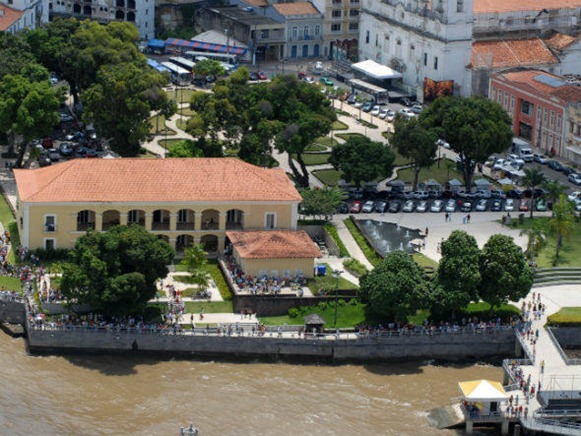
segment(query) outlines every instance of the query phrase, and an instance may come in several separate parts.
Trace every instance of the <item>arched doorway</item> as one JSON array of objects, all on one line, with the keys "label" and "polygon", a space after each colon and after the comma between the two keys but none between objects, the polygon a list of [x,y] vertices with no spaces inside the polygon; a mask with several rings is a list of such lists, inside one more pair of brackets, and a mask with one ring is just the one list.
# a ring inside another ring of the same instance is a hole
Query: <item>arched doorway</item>
[{"label": "arched doorway", "polygon": [[135,13],[133,12],[128,12],[127,15],[127,21],[131,22],[135,22]]},{"label": "arched doorway", "polygon": [[184,249],[193,245],[194,244],[194,240],[193,236],[189,235],[179,235],[176,240],[176,246],[175,248],[177,253],[183,253]]},{"label": "arched doorway", "polygon": [[176,230],[195,230],[195,214],[193,210],[189,209],[182,209],[177,212],[177,217]]},{"label": "arched doorway", "polygon": [[95,212],[90,210],[83,210],[77,213],[77,231],[86,231],[91,228],[95,230]]},{"label": "arched doorway", "polygon": [[119,20],[124,20],[125,18],[125,13],[121,10],[117,10],[115,16],[116,19]]},{"label": "arched doorway", "polygon": [[212,209],[207,209],[202,212],[201,221],[202,219],[201,226],[202,230],[217,230],[219,226],[219,211]]},{"label": "arched doorway", "polygon": [[163,230],[170,230],[170,212],[167,210],[160,209],[154,211],[152,215],[152,230],[156,231]]},{"label": "arched doorway", "polygon": [[76,2],[73,6],[73,13],[76,14],[81,14],[81,5],[77,3]]},{"label": "arched doorway", "polygon": [[102,230],[105,231],[109,230],[110,228],[120,224],[120,215],[119,211],[113,210],[108,210],[103,213],[102,218]]},{"label": "arched doorway", "polygon": [[303,58],[307,58],[308,56],[309,49],[308,45],[304,44],[302,48],[302,56]]},{"label": "arched doorway", "polygon": [[218,251],[218,240],[217,236],[213,235],[204,235],[201,239],[201,243],[202,243],[206,252],[211,253]]},{"label": "arched doorway", "polygon": [[141,225],[144,226],[145,224],[145,212],[142,210],[132,210],[128,212],[128,218],[127,223],[128,225],[135,224]]},{"label": "arched doorway", "polygon": [[291,48],[291,58],[297,58],[297,53],[298,49],[296,45],[293,45]]},{"label": "arched doorway", "polygon": [[315,44],[313,50],[313,56],[315,57],[319,57],[320,55],[320,48],[319,44]]},{"label": "arched doorway", "polygon": [[92,7],[89,5],[85,5],[83,8],[83,14],[89,16],[93,15],[92,14]]},{"label": "arched doorway", "polygon": [[232,209],[227,211],[226,222],[226,230],[242,230],[244,226],[243,224],[244,214],[245,213],[241,210],[236,209]]}]

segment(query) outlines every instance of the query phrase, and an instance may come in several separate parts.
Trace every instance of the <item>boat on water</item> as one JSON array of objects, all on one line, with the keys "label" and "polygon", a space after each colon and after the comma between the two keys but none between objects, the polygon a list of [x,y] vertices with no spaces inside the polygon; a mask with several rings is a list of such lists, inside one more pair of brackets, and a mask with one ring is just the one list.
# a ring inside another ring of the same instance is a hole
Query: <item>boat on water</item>
[{"label": "boat on water", "polygon": [[194,426],[191,422],[188,428],[181,427],[179,435],[182,436],[198,436],[199,434],[199,430],[195,427]]}]

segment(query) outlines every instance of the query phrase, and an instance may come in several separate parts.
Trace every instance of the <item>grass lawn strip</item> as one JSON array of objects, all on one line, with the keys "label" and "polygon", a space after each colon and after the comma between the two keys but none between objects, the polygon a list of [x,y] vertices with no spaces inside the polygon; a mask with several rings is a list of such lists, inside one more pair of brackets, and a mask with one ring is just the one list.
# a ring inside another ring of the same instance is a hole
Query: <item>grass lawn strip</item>
[{"label": "grass lawn strip", "polygon": [[[319,314],[325,321],[325,328],[332,328],[333,324],[335,308],[335,301],[333,299],[327,303],[321,303],[316,306],[298,308],[295,313],[298,315],[292,317],[288,315],[265,317],[260,317],[260,321],[266,325],[299,325],[304,326],[304,316],[315,313]],[[355,302],[346,302],[343,300],[338,300],[337,311],[337,328],[348,328],[365,322],[365,305]]]},{"label": "grass lawn strip", "polygon": [[307,285],[313,294],[314,295],[319,295],[319,290],[334,293],[335,289],[344,290],[354,290],[358,289],[358,286],[347,280],[342,277],[339,278],[337,283],[337,279],[332,276],[332,272],[333,270],[329,264],[323,263],[326,267],[326,276],[317,276],[312,279],[309,279]]},{"label": "grass lawn strip", "polygon": [[342,172],[332,169],[326,169],[322,170],[313,171],[311,174],[318,178],[321,182],[327,186],[337,186],[339,181],[342,177]]},{"label": "grass lawn strip", "polygon": [[331,128],[333,130],[346,130],[350,127],[345,123],[343,122],[336,120],[338,121],[334,121]]},{"label": "grass lawn strip", "polygon": [[329,234],[337,245],[339,249],[339,257],[350,257],[350,254],[347,249],[345,245],[339,236],[335,225],[331,223],[324,224],[325,229]]},{"label": "grass lawn strip", "polygon": [[362,233],[358,230],[356,226],[351,219],[348,218],[343,221],[358,245],[368,260],[374,267],[378,266],[382,260],[375,252],[372,247],[370,247]]},{"label": "grass lawn strip", "polygon": [[4,229],[9,231],[11,240],[11,246],[12,248],[8,254],[7,259],[6,257],[7,262],[14,264],[16,262],[13,248],[20,246],[20,241],[18,227],[16,220],[10,208],[4,195],[0,195],[0,222],[2,222]]},{"label": "grass lawn strip", "polygon": [[548,325],[555,326],[581,326],[581,307],[563,307],[556,313],[548,317],[547,321]]},{"label": "grass lawn strip", "polygon": [[[307,166],[327,164],[329,159],[331,155],[330,153],[303,153],[302,156],[304,162]],[[292,153],[292,158],[297,161],[297,155]]]}]

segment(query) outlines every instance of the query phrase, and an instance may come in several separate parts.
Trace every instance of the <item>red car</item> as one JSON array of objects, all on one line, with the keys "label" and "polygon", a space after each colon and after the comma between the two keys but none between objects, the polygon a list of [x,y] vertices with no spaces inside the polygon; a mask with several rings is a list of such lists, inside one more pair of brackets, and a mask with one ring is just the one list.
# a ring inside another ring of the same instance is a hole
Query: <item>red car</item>
[{"label": "red car", "polygon": [[530,200],[526,199],[522,199],[518,210],[524,212],[529,211],[530,204]]},{"label": "red car", "polygon": [[349,213],[360,213],[363,205],[362,201],[356,200],[352,203],[352,205],[349,211],[351,212]]},{"label": "red car", "polygon": [[262,71],[260,71],[257,73],[259,80],[267,80],[268,78],[266,74]]}]

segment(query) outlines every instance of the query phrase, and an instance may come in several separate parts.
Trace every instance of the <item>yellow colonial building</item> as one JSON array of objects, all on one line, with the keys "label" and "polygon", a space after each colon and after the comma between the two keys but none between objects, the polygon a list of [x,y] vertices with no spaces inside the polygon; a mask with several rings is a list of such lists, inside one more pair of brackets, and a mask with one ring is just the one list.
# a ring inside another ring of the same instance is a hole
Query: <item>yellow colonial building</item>
[{"label": "yellow colonial building", "polygon": [[231,158],[194,158],[185,159],[76,159],[44,168],[14,170],[18,199],[17,209],[22,245],[31,248],[72,248],[76,240],[90,228],[101,232],[119,224],[138,224],[167,241],[180,252],[189,245],[202,242],[208,251],[221,251],[225,247],[227,231],[270,230],[296,230],[298,207],[301,197],[282,169],[265,169]]}]

